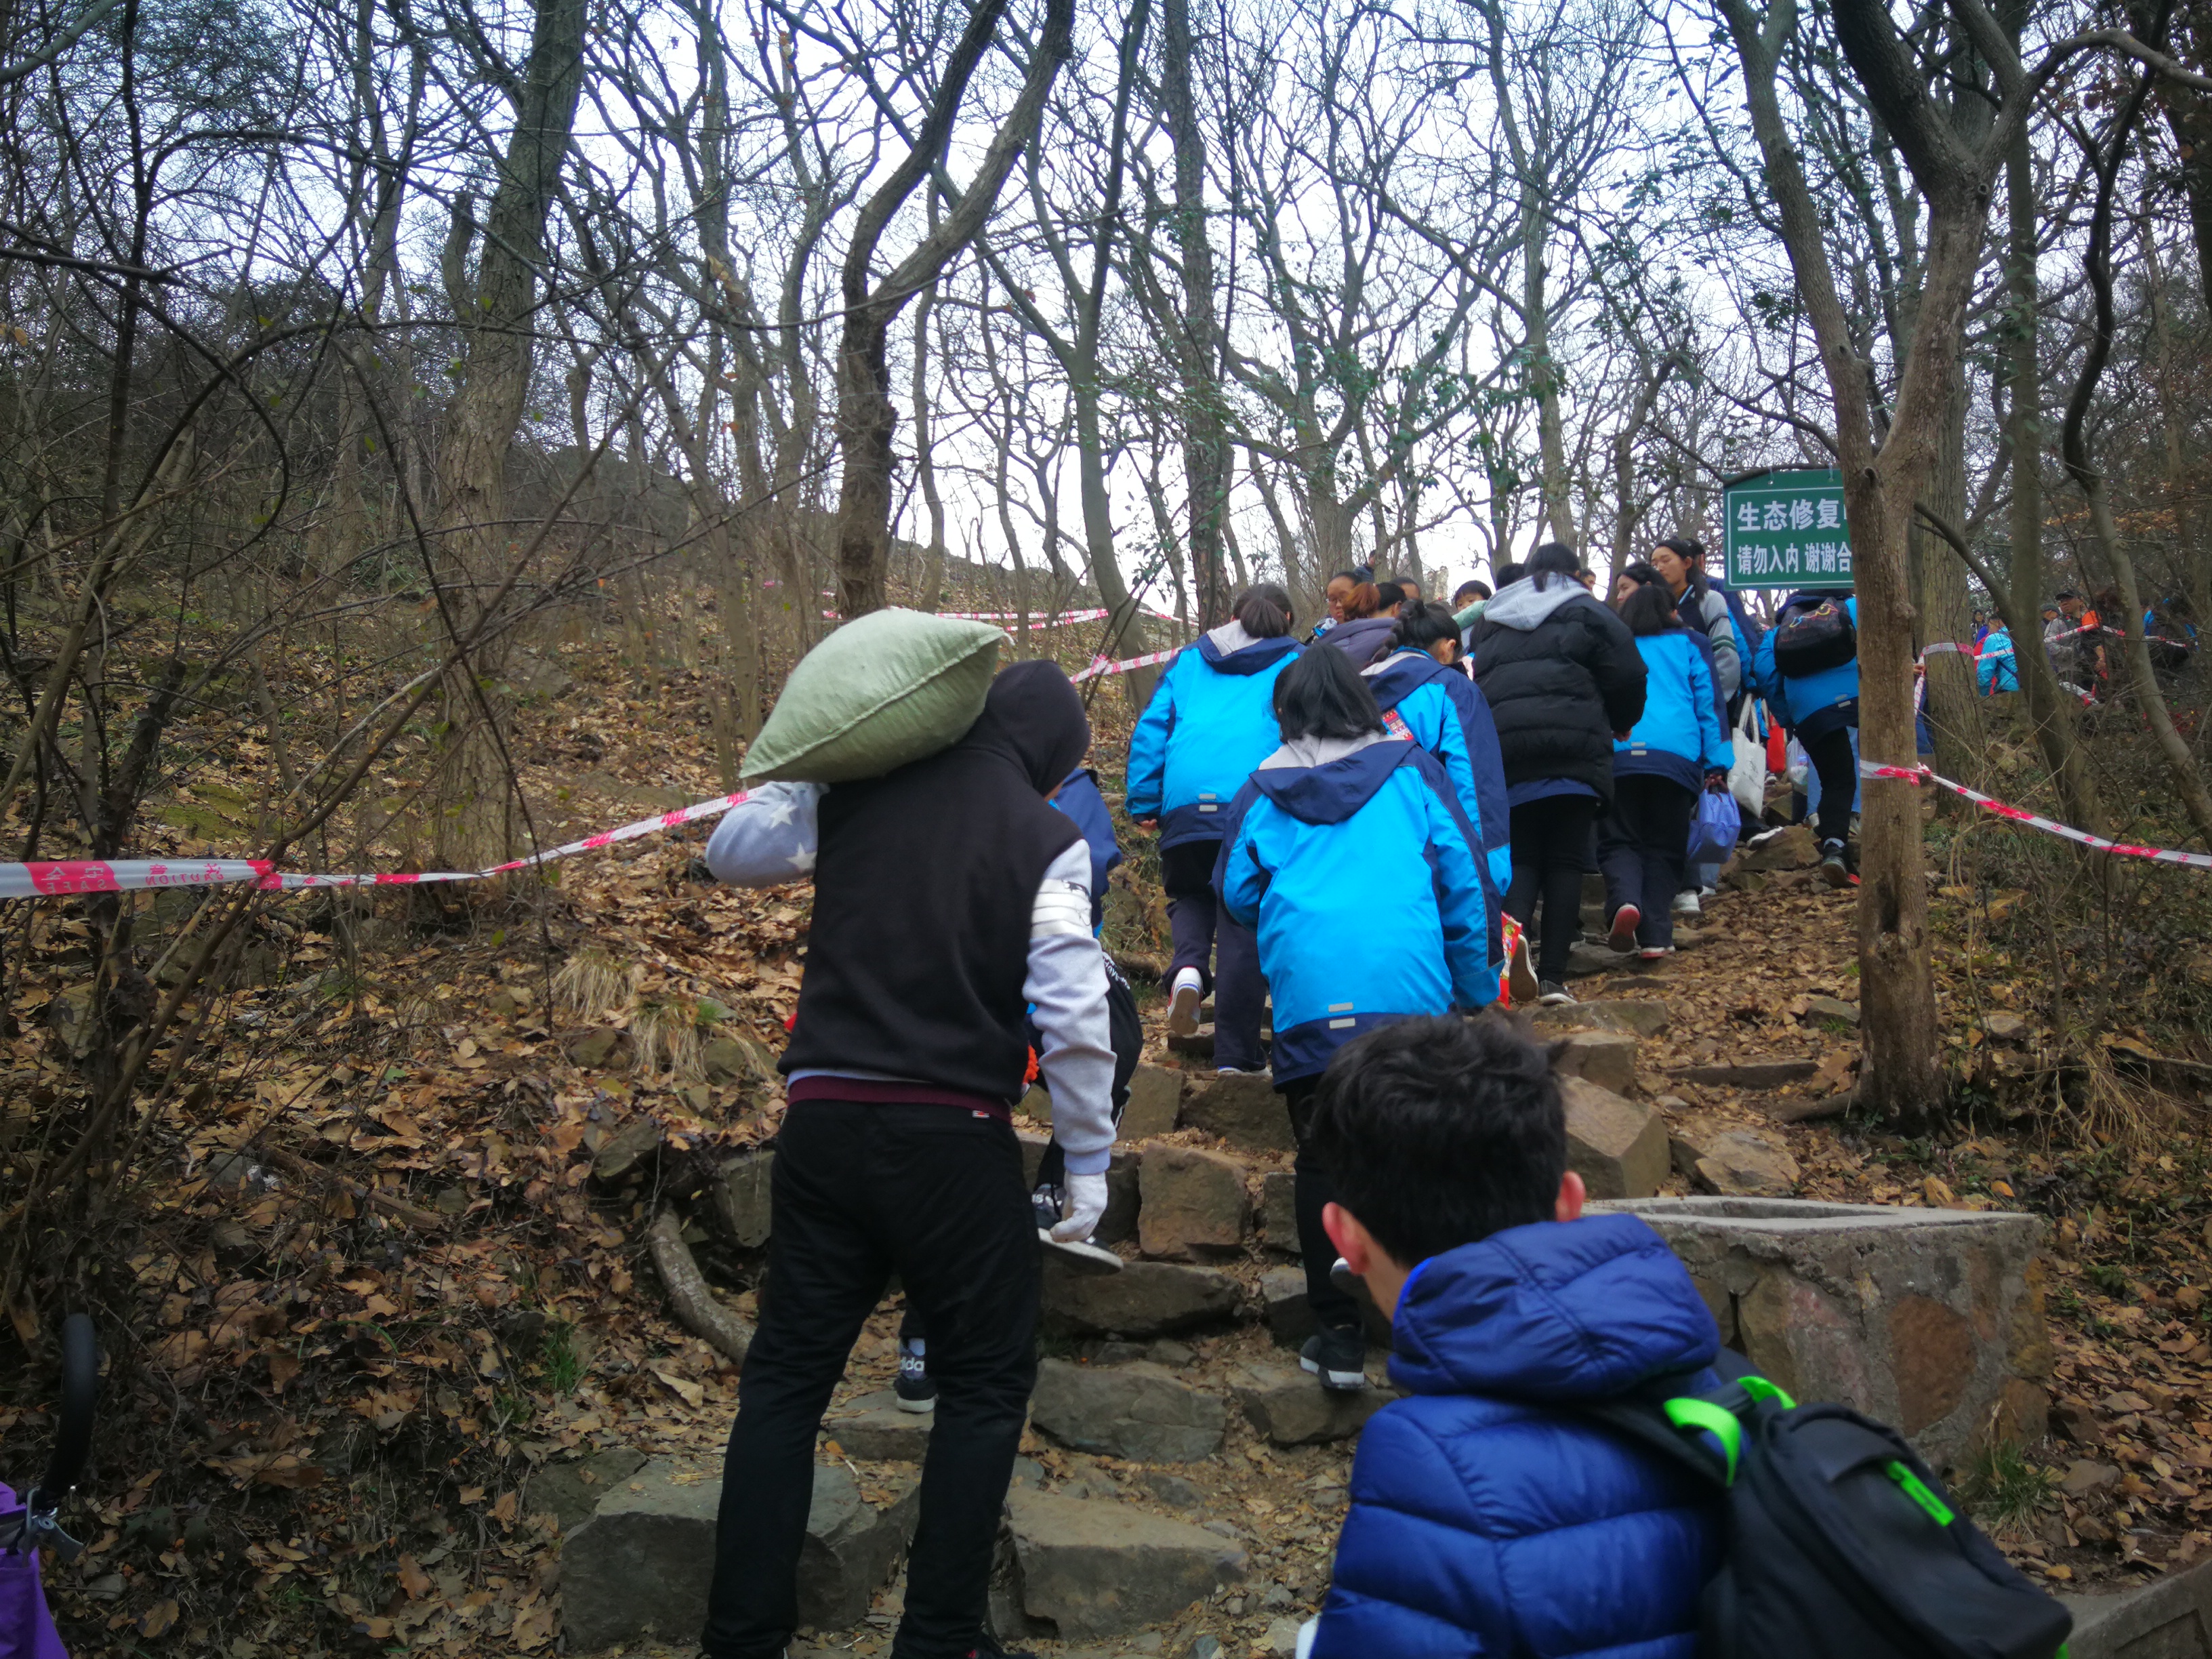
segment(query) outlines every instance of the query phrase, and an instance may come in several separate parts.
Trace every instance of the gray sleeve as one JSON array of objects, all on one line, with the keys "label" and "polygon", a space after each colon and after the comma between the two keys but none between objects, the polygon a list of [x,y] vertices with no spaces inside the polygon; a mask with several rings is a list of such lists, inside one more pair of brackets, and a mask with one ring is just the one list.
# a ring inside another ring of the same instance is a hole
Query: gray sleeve
[{"label": "gray sleeve", "polygon": [[1742,665],[1736,647],[1733,622],[1724,597],[1708,589],[1701,598],[1705,613],[1705,631],[1711,642],[1715,667],[1723,700],[1733,700],[1742,685]]},{"label": "gray sleeve", "polygon": [[704,859],[715,878],[729,884],[759,887],[781,884],[809,878],[814,867],[817,842],[817,808],[823,787],[818,784],[771,782],[749,792],[746,799],[724,815],[708,843]]},{"label": "gray sleeve", "polygon": [[1024,994],[1042,1039],[1039,1066],[1053,1102],[1053,1127],[1071,1174],[1099,1174],[1108,1168],[1115,1133],[1111,1100],[1115,1063],[1107,1000],[1107,980],[1102,948],[1090,929],[1091,864],[1088,845],[1079,839],[1050,865],[1034,899]]}]

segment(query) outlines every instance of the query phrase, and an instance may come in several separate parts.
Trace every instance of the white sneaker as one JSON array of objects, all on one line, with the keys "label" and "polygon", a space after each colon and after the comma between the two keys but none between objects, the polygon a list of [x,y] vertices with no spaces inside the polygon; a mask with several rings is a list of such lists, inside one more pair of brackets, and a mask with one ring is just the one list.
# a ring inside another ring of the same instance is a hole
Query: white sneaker
[{"label": "white sneaker", "polygon": [[1199,1014],[1202,994],[1202,976],[1196,967],[1185,967],[1177,972],[1172,982],[1170,1007],[1168,1025],[1171,1034],[1183,1036],[1194,1035],[1200,1024]]},{"label": "white sneaker", "polygon": [[1685,890],[1676,894],[1672,905],[1673,913],[1677,915],[1695,917],[1701,915],[1700,896],[1697,890]]}]

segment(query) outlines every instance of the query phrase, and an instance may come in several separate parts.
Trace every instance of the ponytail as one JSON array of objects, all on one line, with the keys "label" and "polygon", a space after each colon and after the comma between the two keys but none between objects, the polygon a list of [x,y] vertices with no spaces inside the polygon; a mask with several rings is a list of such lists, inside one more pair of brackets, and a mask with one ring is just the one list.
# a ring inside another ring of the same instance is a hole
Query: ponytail
[{"label": "ponytail", "polygon": [[1291,600],[1284,589],[1274,584],[1261,583],[1250,587],[1237,595],[1231,607],[1231,616],[1254,640],[1267,640],[1288,635],[1293,624]]}]

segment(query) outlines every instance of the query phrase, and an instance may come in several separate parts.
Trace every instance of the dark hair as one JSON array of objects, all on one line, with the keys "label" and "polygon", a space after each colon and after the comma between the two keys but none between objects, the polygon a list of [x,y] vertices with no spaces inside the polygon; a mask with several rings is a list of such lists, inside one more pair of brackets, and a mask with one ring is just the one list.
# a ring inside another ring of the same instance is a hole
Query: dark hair
[{"label": "dark hair", "polygon": [[1509,561],[1495,564],[1493,568],[1498,590],[1501,592],[1510,585],[1522,579],[1527,573],[1523,565]]},{"label": "dark hair", "polygon": [[1470,594],[1479,600],[1486,600],[1492,597],[1493,589],[1479,580],[1471,580],[1460,585],[1454,593],[1453,601],[1455,605],[1463,605]]},{"label": "dark hair", "polygon": [[1425,600],[1416,599],[1408,601],[1394,624],[1392,647],[1412,647],[1425,650],[1439,640],[1458,640],[1460,629],[1452,613],[1443,605]]},{"label": "dark hair", "polygon": [[1352,1213],[1389,1255],[1408,1267],[1508,1228],[1552,1220],[1568,1159],[1563,1100],[1548,1053],[1505,1018],[1413,1018],[1370,1030],[1340,1049],[1320,1081],[1308,1148],[1334,1181],[1334,1200]]},{"label": "dark hair", "polygon": [[1633,635],[1652,635],[1681,628],[1672,591],[1662,581],[1639,585],[1620,605],[1620,615]]},{"label": "dark hair", "polygon": [[1275,681],[1273,702],[1285,743],[1304,738],[1346,738],[1382,730],[1382,716],[1370,688],[1345,652],[1323,647],[1305,650]]},{"label": "dark hair", "polygon": [[2077,591],[2070,587],[2063,587],[2057,591],[2055,598],[2057,601],[2079,599],[2080,595]]},{"label": "dark hair", "polygon": [[1655,567],[1647,562],[1640,561],[1630,564],[1621,573],[1622,576],[1632,580],[1640,586],[1664,585]]},{"label": "dark hair", "polygon": [[1336,570],[1329,578],[1330,582],[1340,578],[1350,580],[1356,586],[1374,583],[1375,576],[1371,567],[1359,565]]},{"label": "dark hair", "polygon": [[1675,536],[1662,539],[1655,545],[1671,550],[1686,562],[1702,566],[1705,556],[1705,550],[1701,542],[1693,537]]},{"label": "dark hair", "polygon": [[1573,550],[1560,543],[1547,543],[1535,548],[1525,567],[1525,574],[1534,580],[1538,592],[1545,591],[1548,586],[1548,578],[1553,574],[1564,575],[1571,580],[1577,580],[1581,566],[1579,556]]},{"label": "dark hair", "polygon": [[1277,585],[1262,583],[1249,587],[1237,596],[1231,607],[1231,615],[1253,638],[1263,640],[1284,636],[1291,630],[1291,603],[1285,591]]},{"label": "dark hair", "polygon": [[1378,612],[1406,603],[1409,597],[1401,584],[1395,580],[1384,580],[1375,584],[1377,599],[1376,609]]}]

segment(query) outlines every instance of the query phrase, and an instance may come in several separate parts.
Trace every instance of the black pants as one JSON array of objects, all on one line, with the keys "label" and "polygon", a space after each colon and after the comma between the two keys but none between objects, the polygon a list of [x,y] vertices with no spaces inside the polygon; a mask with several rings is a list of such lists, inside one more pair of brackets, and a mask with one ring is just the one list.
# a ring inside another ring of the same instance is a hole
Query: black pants
[{"label": "black pants", "polygon": [[1528,929],[1541,897],[1542,916],[1538,973],[1541,981],[1563,981],[1571,948],[1579,938],[1582,881],[1589,864],[1592,828],[1599,804],[1593,795],[1549,796],[1511,807],[1510,823],[1513,875],[1504,908],[1525,931]]},{"label": "black pants", "polygon": [[1697,804],[1697,793],[1677,781],[1651,774],[1615,775],[1613,803],[1597,827],[1599,861],[1606,882],[1607,921],[1624,904],[1635,904],[1640,914],[1636,939],[1642,946],[1664,946],[1673,943],[1672,903],[1684,883],[1689,830]]},{"label": "black pants", "polygon": [[1311,1075],[1284,1084],[1281,1090],[1290,1116],[1297,1148],[1294,1160],[1294,1201],[1297,1234],[1311,1310],[1321,1327],[1338,1329],[1359,1327],[1361,1317],[1355,1298],[1335,1285],[1329,1275],[1338,1254],[1322,1224],[1322,1210],[1334,1198],[1333,1182],[1326,1170],[1310,1157],[1308,1147],[1319,1075]]},{"label": "black pants", "polygon": [[1222,846],[1218,839],[1183,842],[1161,851],[1162,884],[1167,896],[1174,951],[1170,974],[1189,965],[1200,969],[1203,988],[1212,991],[1216,1006],[1214,1061],[1217,1066],[1256,1073],[1266,1064],[1260,1036],[1267,988],[1260,963],[1255,933],[1236,921],[1220,902],[1212,885],[1212,872]]},{"label": "black pants", "polygon": [[854,1340],[895,1271],[926,1317],[938,1403],[921,1479],[920,1520],[909,1555],[905,1612],[891,1650],[900,1659],[953,1659],[976,1648],[983,1625],[993,1548],[1035,1378],[1039,1254],[1017,1139],[1007,1123],[953,1106],[805,1101],[789,1109],[779,1137],[772,1180],[773,1224],[759,1329],[741,1372],[738,1413],[727,1446],[704,1648],[710,1659],[770,1659],[782,1650],[797,1625],[796,1576],[812,1492],[816,1434]]},{"label": "black pants", "polygon": [[1820,797],[1815,813],[1817,838],[1822,842],[1847,842],[1852,807],[1857,793],[1856,769],[1849,726],[1838,726],[1814,738],[1799,739],[1820,780]]}]

